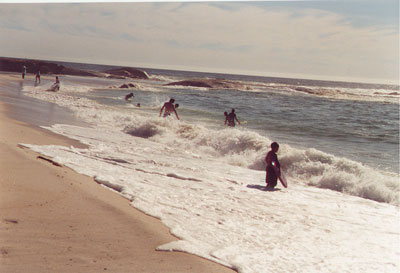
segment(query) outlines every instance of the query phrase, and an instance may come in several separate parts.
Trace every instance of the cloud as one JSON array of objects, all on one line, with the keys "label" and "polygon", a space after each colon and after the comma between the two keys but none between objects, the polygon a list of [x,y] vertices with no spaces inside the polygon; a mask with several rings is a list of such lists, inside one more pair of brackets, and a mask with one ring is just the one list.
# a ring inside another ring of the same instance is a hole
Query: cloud
[{"label": "cloud", "polygon": [[[95,62],[121,63],[133,65],[202,67],[209,69],[251,71],[258,74],[280,73],[334,75],[340,76],[398,78],[398,45],[399,30],[392,25],[353,25],[347,15],[325,9],[292,7],[285,9],[273,5],[266,7],[259,4],[212,2],[188,3],[172,3],[111,3],[83,4],[57,4],[3,5],[0,11],[0,37],[13,37],[15,44],[30,44],[30,49],[13,46],[11,41],[2,42],[1,50],[15,56],[22,50],[27,54],[46,56],[49,52],[58,59],[78,59]],[[26,35],[29,30],[33,35]]]}]

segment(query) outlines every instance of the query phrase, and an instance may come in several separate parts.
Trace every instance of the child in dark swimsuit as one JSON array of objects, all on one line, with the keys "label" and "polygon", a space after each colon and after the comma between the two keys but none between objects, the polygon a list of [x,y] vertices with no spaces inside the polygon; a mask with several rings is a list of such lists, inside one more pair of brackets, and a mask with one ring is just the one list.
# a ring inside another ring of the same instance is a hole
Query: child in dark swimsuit
[{"label": "child in dark swimsuit", "polygon": [[266,180],[267,188],[272,189],[277,185],[277,181],[280,174],[280,164],[278,160],[278,158],[276,154],[279,148],[279,144],[275,142],[274,141],[271,145],[271,151],[268,152],[265,159],[267,164],[266,171]]}]

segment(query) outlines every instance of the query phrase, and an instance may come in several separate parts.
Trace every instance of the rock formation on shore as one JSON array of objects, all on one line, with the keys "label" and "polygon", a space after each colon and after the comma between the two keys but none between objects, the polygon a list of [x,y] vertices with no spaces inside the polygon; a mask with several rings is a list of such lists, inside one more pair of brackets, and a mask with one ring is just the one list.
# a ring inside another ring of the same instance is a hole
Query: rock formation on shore
[{"label": "rock formation on shore", "polygon": [[92,76],[99,77],[103,74],[96,72],[88,71],[70,68],[58,64],[54,62],[49,62],[47,61],[24,59],[4,58],[0,57],[0,71],[13,72],[22,73],[22,67],[26,65],[27,73],[35,73],[40,70],[41,74],[50,74],[67,75],[88,76]]},{"label": "rock formation on shore", "polygon": [[41,74],[73,75],[78,76],[104,77],[126,79],[126,78],[145,79],[149,79],[147,73],[138,69],[126,67],[113,69],[101,72],[72,68],[59,64],[57,62],[27,59],[9,58],[4,57],[0,57],[0,71],[22,73],[23,66],[26,66],[27,72],[33,74],[40,70]]}]

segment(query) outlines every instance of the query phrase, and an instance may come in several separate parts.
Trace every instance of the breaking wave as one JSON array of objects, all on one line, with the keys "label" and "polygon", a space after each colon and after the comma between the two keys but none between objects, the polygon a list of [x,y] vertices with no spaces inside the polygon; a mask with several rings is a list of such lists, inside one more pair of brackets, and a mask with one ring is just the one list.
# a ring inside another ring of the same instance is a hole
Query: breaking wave
[{"label": "breaking wave", "polygon": [[[376,201],[399,205],[399,175],[391,173],[369,167],[357,162],[322,152],[315,149],[298,149],[286,144],[281,144],[279,154],[281,165],[288,179],[296,183],[332,190]],[[175,148],[198,154],[203,157],[208,157],[218,158],[232,165],[260,171],[265,171],[265,155],[272,140],[253,131],[234,129],[212,130],[199,125],[189,124],[168,119],[147,120],[137,126],[126,127],[123,131],[133,136],[148,138]]]}]

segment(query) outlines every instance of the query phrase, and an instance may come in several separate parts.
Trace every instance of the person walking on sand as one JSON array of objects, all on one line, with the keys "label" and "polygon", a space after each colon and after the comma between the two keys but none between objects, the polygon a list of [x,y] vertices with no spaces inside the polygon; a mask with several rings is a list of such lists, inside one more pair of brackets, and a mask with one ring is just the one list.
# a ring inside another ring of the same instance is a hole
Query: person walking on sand
[{"label": "person walking on sand", "polygon": [[24,64],[22,71],[22,79],[24,79],[27,71],[26,67]]},{"label": "person walking on sand", "polygon": [[40,70],[38,70],[36,74],[35,83],[36,85],[38,81],[39,85],[40,83]]},{"label": "person walking on sand", "polygon": [[266,179],[267,189],[273,189],[277,185],[277,181],[280,174],[280,164],[276,153],[277,153],[279,149],[279,145],[277,142],[273,142],[270,147],[271,147],[271,149],[267,154],[265,160],[267,164],[266,169]]},{"label": "person walking on sand", "polygon": [[159,114],[160,118],[164,109],[164,113],[163,117],[167,117],[168,116],[173,112],[175,113],[177,119],[179,120],[178,114],[177,113],[175,109],[176,108],[174,104],[175,100],[172,98],[168,101],[170,102],[165,102],[161,109],[160,110],[160,116]]},{"label": "person walking on sand", "polygon": [[235,125],[235,120],[237,121],[240,126],[240,123],[236,116],[235,111],[235,109],[233,109],[232,108],[231,113],[229,113],[226,117],[225,125],[227,121],[228,125],[228,126],[233,127],[235,127],[236,123]]}]

